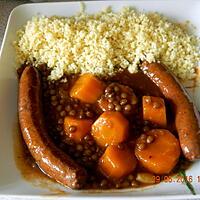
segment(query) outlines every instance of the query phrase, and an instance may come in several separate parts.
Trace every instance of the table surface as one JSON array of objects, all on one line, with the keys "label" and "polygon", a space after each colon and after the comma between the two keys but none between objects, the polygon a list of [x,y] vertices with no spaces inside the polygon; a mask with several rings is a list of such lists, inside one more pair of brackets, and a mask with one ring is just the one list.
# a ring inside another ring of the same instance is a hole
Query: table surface
[{"label": "table surface", "polygon": [[[12,10],[12,9],[21,4],[30,3],[32,2],[28,0],[16,0],[18,1],[12,0],[0,0],[0,48],[1,46],[1,45],[3,38],[7,22],[9,15]],[[11,198],[4,198],[1,200],[11,200]],[[22,198],[16,198],[21,200],[24,199],[23,196]]]},{"label": "table surface", "polygon": [[0,47],[3,39],[3,38],[7,22],[9,15],[13,8],[21,4],[28,3],[30,3],[30,1],[26,0],[22,0],[18,1],[20,0],[15,1],[11,0],[0,0]]}]

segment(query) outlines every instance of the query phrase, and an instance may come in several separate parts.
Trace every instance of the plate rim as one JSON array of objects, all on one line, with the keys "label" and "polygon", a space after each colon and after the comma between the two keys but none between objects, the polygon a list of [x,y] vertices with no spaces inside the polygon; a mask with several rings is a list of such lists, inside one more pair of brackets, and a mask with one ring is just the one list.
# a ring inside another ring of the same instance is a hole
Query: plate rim
[{"label": "plate rim", "polygon": [[[22,7],[33,6],[38,6],[42,4],[43,6],[47,6],[50,4],[67,4],[71,3],[78,4],[90,2],[96,3],[94,2],[116,2],[114,1],[121,2],[130,2],[139,1],[137,2],[144,1],[148,1],[146,0],[108,0],[110,1],[103,0],[97,1],[99,0],[83,1],[77,1],[69,0],[71,1],[63,2],[45,2],[31,3],[23,4],[19,5],[12,9],[12,10],[9,15],[2,42],[0,50],[0,62],[2,58],[2,54],[4,50],[6,41],[7,40],[8,30],[10,25],[11,19],[15,12]],[[70,198],[82,198],[86,197],[91,198],[95,197],[98,198],[97,194],[98,195],[100,193],[95,193],[95,192],[92,194],[85,192],[84,193],[81,192],[76,194],[80,194],[80,196],[74,196],[73,193],[70,195],[64,196],[66,195],[45,195],[45,196],[37,194],[36,195],[16,194],[18,195],[6,194],[0,194],[0,197],[5,198],[9,197],[13,198],[17,198],[22,197],[25,199],[38,199],[38,197],[45,198],[43,197],[50,198],[59,197],[67,199]],[[144,196],[140,195],[141,196],[132,196],[131,198],[136,199],[147,199],[145,198],[152,199],[163,199],[161,198],[169,199],[182,199],[187,198],[192,199],[196,199],[200,197],[200,193],[196,195],[188,194],[180,195],[182,194],[169,195],[165,195],[147,196],[148,194]],[[125,192],[123,193],[119,193],[119,195],[115,195],[111,196],[107,195],[105,195],[109,193],[104,193],[105,196],[100,196],[98,197],[102,197],[106,199],[119,198],[130,198],[130,197],[130,195],[124,196]],[[183,3],[186,2],[192,2],[189,0],[177,0]],[[174,0],[157,0],[159,1],[163,1],[174,2]],[[134,195],[134,191],[127,191],[130,193],[128,194],[133,193]],[[196,1],[200,3],[198,0],[194,0]],[[154,0],[149,0],[152,1]]]}]

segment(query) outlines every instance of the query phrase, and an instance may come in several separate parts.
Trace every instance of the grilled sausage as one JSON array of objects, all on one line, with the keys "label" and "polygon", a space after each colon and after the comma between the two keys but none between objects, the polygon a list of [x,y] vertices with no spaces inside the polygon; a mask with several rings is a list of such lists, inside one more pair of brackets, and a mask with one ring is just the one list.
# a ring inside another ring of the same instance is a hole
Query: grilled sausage
[{"label": "grilled sausage", "polygon": [[172,103],[173,109],[175,113],[175,124],[179,137],[180,144],[184,155],[187,159],[192,161],[200,158],[200,126],[199,122],[200,122],[199,114],[196,108],[193,104],[190,98],[182,86],[178,82],[175,77],[160,64],[156,63],[150,63],[144,62],[140,67],[144,74],[145,74],[158,86],[165,97]]},{"label": "grilled sausage", "polygon": [[71,188],[76,189],[81,188],[86,178],[86,171],[77,164],[66,154],[56,147],[49,137],[46,129],[44,123],[40,94],[41,92],[41,85],[39,73],[36,68],[32,67],[26,67],[23,72],[20,79],[19,86],[19,93],[18,106],[19,120],[22,133],[26,144],[37,164],[43,172],[60,183]]}]

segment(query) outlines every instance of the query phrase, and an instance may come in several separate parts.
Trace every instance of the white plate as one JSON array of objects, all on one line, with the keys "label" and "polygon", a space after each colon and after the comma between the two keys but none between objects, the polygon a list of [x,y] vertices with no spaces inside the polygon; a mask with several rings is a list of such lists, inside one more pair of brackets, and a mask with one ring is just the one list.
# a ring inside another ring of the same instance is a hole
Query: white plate
[{"label": "white plate", "polygon": [[[28,4],[22,5],[15,8],[10,15],[5,35],[2,46],[0,57],[0,194],[1,199],[6,196],[21,197],[25,198],[48,197],[48,198],[57,196],[66,198],[77,197],[77,198],[91,196],[95,197],[99,196],[110,197],[118,197],[145,198],[160,199],[165,198],[172,199],[195,198],[200,197],[200,182],[198,182],[198,175],[200,180],[200,162],[194,163],[191,168],[187,171],[187,175],[191,175],[193,179],[192,183],[198,196],[193,196],[186,187],[186,186],[180,183],[162,183],[150,188],[135,190],[120,190],[117,192],[111,192],[91,193],[74,191],[61,187],[56,184],[51,187],[60,187],[61,190],[68,192],[65,194],[56,195],[55,192],[46,188],[34,186],[31,182],[27,182],[21,177],[20,173],[15,164],[13,150],[13,130],[17,130],[15,128],[17,120],[17,93],[18,83],[15,70],[16,65],[15,58],[15,52],[11,42],[15,40],[17,30],[29,20],[33,15],[41,14],[49,16],[54,15],[71,16],[80,10],[80,2],[67,2],[65,3],[56,3]],[[135,7],[138,9],[156,11],[160,12],[170,17],[179,21],[189,20],[197,27],[196,31],[199,36],[200,34],[200,1],[173,1],[169,0],[167,1],[140,0],[138,1],[110,1],[86,2],[87,12],[94,13],[108,6],[112,5],[114,10],[118,10],[124,6],[130,5]],[[200,101],[198,102],[200,95],[200,88],[198,87],[192,91],[192,95],[199,108],[200,108]]]}]

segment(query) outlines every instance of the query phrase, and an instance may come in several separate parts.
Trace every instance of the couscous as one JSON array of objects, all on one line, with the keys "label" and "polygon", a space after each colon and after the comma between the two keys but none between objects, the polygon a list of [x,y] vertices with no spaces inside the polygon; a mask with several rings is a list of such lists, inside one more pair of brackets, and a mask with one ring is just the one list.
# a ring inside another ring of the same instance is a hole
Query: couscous
[{"label": "couscous", "polygon": [[109,9],[100,13],[92,15],[82,13],[76,16],[68,17],[41,17],[37,16],[32,18],[22,29],[18,31],[18,38],[15,44],[17,55],[17,59],[19,63],[30,62],[36,65],[44,63],[51,69],[50,80],[56,80],[60,78],[65,74],[78,73],[91,73],[102,76],[115,74],[120,69],[128,69],[129,73],[134,73],[138,71],[138,64],[142,61],[154,62],[156,61],[164,64],[178,77],[184,79],[192,79],[195,75],[195,70],[198,64],[200,58],[199,49],[199,40],[196,36],[191,35],[183,28],[179,25],[168,20],[163,16],[156,13],[141,13],[129,8],[126,8],[116,14]]}]

